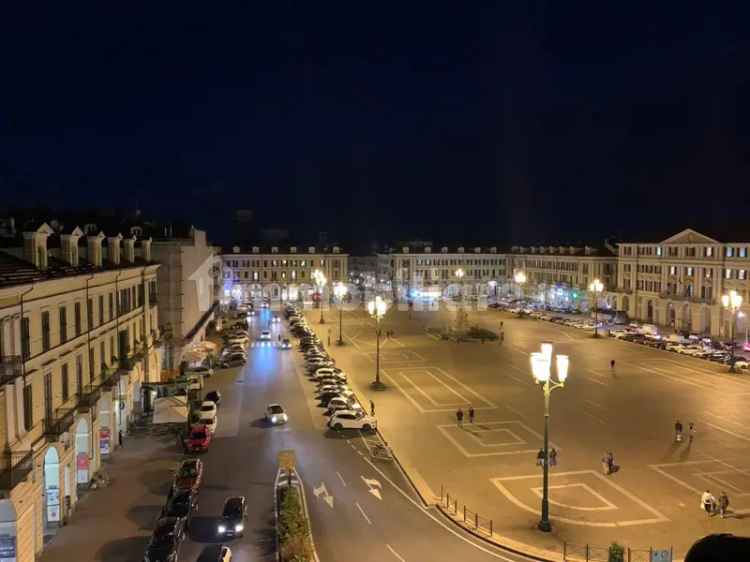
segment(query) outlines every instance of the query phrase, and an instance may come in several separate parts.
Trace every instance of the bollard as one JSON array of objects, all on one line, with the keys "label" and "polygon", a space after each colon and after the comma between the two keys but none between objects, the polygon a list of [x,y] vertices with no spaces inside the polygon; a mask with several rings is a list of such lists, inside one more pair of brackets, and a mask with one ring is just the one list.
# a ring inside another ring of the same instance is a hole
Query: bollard
[{"label": "bollard", "polygon": [[590,545],[586,544],[585,551],[586,562],[589,562],[589,546]]},{"label": "bollard", "polygon": [[493,530],[493,522],[490,518],[490,536],[492,536],[494,535]]},{"label": "bollard", "polygon": [[463,518],[464,524],[466,521],[466,507],[464,504],[463,509]]},{"label": "bollard", "polygon": [[448,508],[450,504],[450,497],[449,493],[446,493],[446,503],[445,507]]},{"label": "bollard", "polygon": [[566,541],[564,541],[563,546],[563,562],[565,562],[567,558],[567,545]]},{"label": "bollard", "polygon": [[479,517],[477,512],[475,515],[475,528],[478,529],[479,529]]},{"label": "bollard", "polygon": [[454,514],[457,514],[458,512],[457,505],[457,500],[458,499],[454,500]]}]

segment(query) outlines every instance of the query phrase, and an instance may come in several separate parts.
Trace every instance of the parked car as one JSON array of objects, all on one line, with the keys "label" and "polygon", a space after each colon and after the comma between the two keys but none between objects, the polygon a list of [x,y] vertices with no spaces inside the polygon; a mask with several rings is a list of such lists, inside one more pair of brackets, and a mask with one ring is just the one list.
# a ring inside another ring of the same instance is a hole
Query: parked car
[{"label": "parked car", "polygon": [[221,402],[221,395],[219,391],[218,390],[214,390],[208,392],[205,397],[205,400],[214,402],[218,408]]},{"label": "parked car", "polygon": [[183,518],[177,517],[163,517],[158,520],[151,537],[148,543],[144,557],[144,562],[176,562],[179,557],[179,553],[181,545],[185,537],[185,522]]},{"label": "parked car", "polygon": [[280,349],[290,349],[291,347],[291,343],[289,339],[287,338],[283,338],[279,344]]},{"label": "parked car", "polygon": [[265,418],[266,422],[276,425],[277,424],[282,424],[288,422],[288,417],[284,409],[280,404],[276,403],[272,403],[267,406],[265,414]]},{"label": "parked car", "polygon": [[271,339],[271,335],[270,331],[266,330],[262,330],[259,337],[259,340],[264,340],[266,341]]},{"label": "parked car", "polygon": [[200,423],[204,425],[207,430],[212,434],[215,434],[218,422],[218,416],[211,417],[200,417]]},{"label": "parked car", "polygon": [[328,427],[338,431],[345,429],[356,429],[365,431],[369,431],[377,428],[377,419],[368,415],[362,411],[346,410],[341,410],[334,413],[328,421]]},{"label": "parked car", "polygon": [[209,449],[212,438],[212,434],[205,425],[200,423],[192,425],[186,441],[186,447],[189,452],[203,452]]},{"label": "parked car", "polygon": [[198,508],[198,495],[190,490],[182,490],[173,494],[167,501],[161,512],[161,517],[177,517],[185,520],[185,528],[189,530],[193,514]]},{"label": "parked car", "polygon": [[327,414],[330,415],[337,411],[350,410],[350,411],[359,412],[363,411],[362,406],[354,400],[350,398],[346,398],[340,395],[331,399],[327,405]]},{"label": "parked car", "polygon": [[243,496],[233,496],[226,499],[223,507],[221,519],[217,527],[218,534],[222,536],[243,536],[244,532],[244,525],[246,514],[246,498]]},{"label": "parked car", "polygon": [[245,364],[247,360],[247,356],[243,353],[239,353],[233,352],[228,355],[222,359],[220,364],[223,368],[227,368],[236,366],[240,366]]},{"label": "parked car", "polygon": [[352,398],[355,394],[345,385],[340,385],[333,384],[329,385],[326,385],[317,390],[317,395],[320,396],[327,393],[332,392],[339,396],[346,398]]},{"label": "parked car", "polygon": [[188,374],[194,374],[203,376],[208,377],[212,376],[214,373],[214,369],[206,365],[202,365],[200,366],[190,367],[186,370]]},{"label": "parked car", "polygon": [[175,474],[173,485],[174,492],[181,490],[190,490],[197,491],[202,483],[203,473],[203,463],[200,459],[193,458],[182,461]]},{"label": "parked car", "polygon": [[199,410],[199,414],[201,418],[214,417],[217,415],[217,406],[215,402],[211,400],[204,400],[201,404]]}]

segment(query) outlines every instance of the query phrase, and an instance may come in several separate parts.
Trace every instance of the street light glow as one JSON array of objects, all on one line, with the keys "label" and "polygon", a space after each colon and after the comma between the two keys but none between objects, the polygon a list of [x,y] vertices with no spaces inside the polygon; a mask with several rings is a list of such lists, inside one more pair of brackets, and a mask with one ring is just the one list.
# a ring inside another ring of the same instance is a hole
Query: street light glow
[{"label": "street light glow", "polygon": [[548,362],[551,362],[551,358],[553,349],[553,344],[549,342],[543,342],[541,345],[541,352],[542,354]]},{"label": "street light glow", "polygon": [[525,284],[527,280],[527,278],[525,272],[521,270],[517,270],[514,275],[514,281],[518,284]]},{"label": "street light glow", "polygon": [[334,284],[333,292],[336,298],[341,300],[347,295],[348,289],[343,282],[338,282]]},{"label": "street light glow", "polygon": [[740,308],[743,302],[743,298],[736,290],[732,290],[727,294],[722,295],[722,304],[725,308],[730,309],[733,311]]},{"label": "street light glow", "polygon": [[550,363],[543,353],[538,352],[530,353],[530,359],[533,377],[536,381],[542,383],[546,383],[550,377]]},{"label": "street light glow", "polygon": [[569,357],[566,355],[556,355],[557,376],[558,380],[563,384],[566,380],[568,375],[569,361]]},{"label": "street light glow", "polygon": [[368,302],[368,311],[371,316],[378,321],[384,316],[387,310],[387,304],[380,296],[376,296],[375,299]]},{"label": "street light glow", "polygon": [[589,289],[591,292],[598,293],[596,294],[603,292],[604,288],[604,286],[602,282],[597,278],[592,281],[593,282],[589,285]]},{"label": "street light glow", "polygon": [[460,268],[455,271],[455,276],[460,280],[464,277],[465,273],[465,271],[461,268]]}]

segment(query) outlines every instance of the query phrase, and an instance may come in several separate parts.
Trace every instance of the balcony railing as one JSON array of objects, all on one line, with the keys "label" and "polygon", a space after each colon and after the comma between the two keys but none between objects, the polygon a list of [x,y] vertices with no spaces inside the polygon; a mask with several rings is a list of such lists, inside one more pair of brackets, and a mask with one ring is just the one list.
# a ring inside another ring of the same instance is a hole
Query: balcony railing
[{"label": "balcony railing", "polygon": [[124,371],[120,369],[115,370],[108,370],[106,378],[102,379],[101,389],[108,390],[117,385]]},{"label": "balcony railing", "polygon": [[7,356],[0,359],[0,384],[5,384],[13,381],[17,377],[22,375],[23,371],[23,365],[20,356]]},{"label": "balcony railing", "polygon": [[33,462],[33,451],[24,451],[20,452],[6,452],[3,456],[3,462],[5,466],[0,473],[0,490],[9,491],[24,480],[34,469]]},{"label": "balcony railing", "polygon": [[83,387],[82,392],[79,397],[79,409],[86,411],[94,407],[101,397],[101,388],[97,385],[87,385]]},{"label": "balcony railing", "polygon": [[50,437],[56,438],[69,430],[73,425],[75,421],[75,409],[71,408],[67,408],[65,409],[58,409],[55,413],[53,418],[45,420],[45,434]]}]

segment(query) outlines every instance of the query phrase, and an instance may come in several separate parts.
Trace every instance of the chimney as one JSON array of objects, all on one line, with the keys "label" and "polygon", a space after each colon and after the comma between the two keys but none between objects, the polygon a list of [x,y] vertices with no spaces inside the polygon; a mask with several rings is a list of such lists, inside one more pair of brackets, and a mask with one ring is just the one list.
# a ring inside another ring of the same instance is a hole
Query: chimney
[{"label": "chimney", "polygon": [[151,250],[152,238],[142,239],[141,241],[142,255],[142,259],[147,262],[151,262]]},{"label": "chimney", "polygon": [[100,231],[98,234],[87,236],[87,258],[89,263],[95,267],[102,267],[102,242],[106,236]]},{"label": "chimney", "polygon": [[135,244],[136,240],[134,236],[129,238],[126,238],[122,240],[123,246],[123,255],[124,261],[131,264],[135,262]]},{"label": "chimney", "polygon": [[23,256],[25,260],[32,264],[39,269],[43,270],[47,269],[48,262],[47,243],[47,237],[54,232],[48,224],[44,223],[34,231],[23,232],[24,244]]},{"label": "chimney", "polygon": [[114,265],[119,265],[120,261],[121,246],[122,235],[118,233],[117,236],[109,237],[107,238],[108,258],[108,262]]},{"label": "chimney", "polygon": [[83,235],[83,231],[77,227],[69,234],[65,234],[61,235],[61,241],[62,259],[71,266],[78,266],[79,262],[79,257],[78,244],[79,240]]}]

